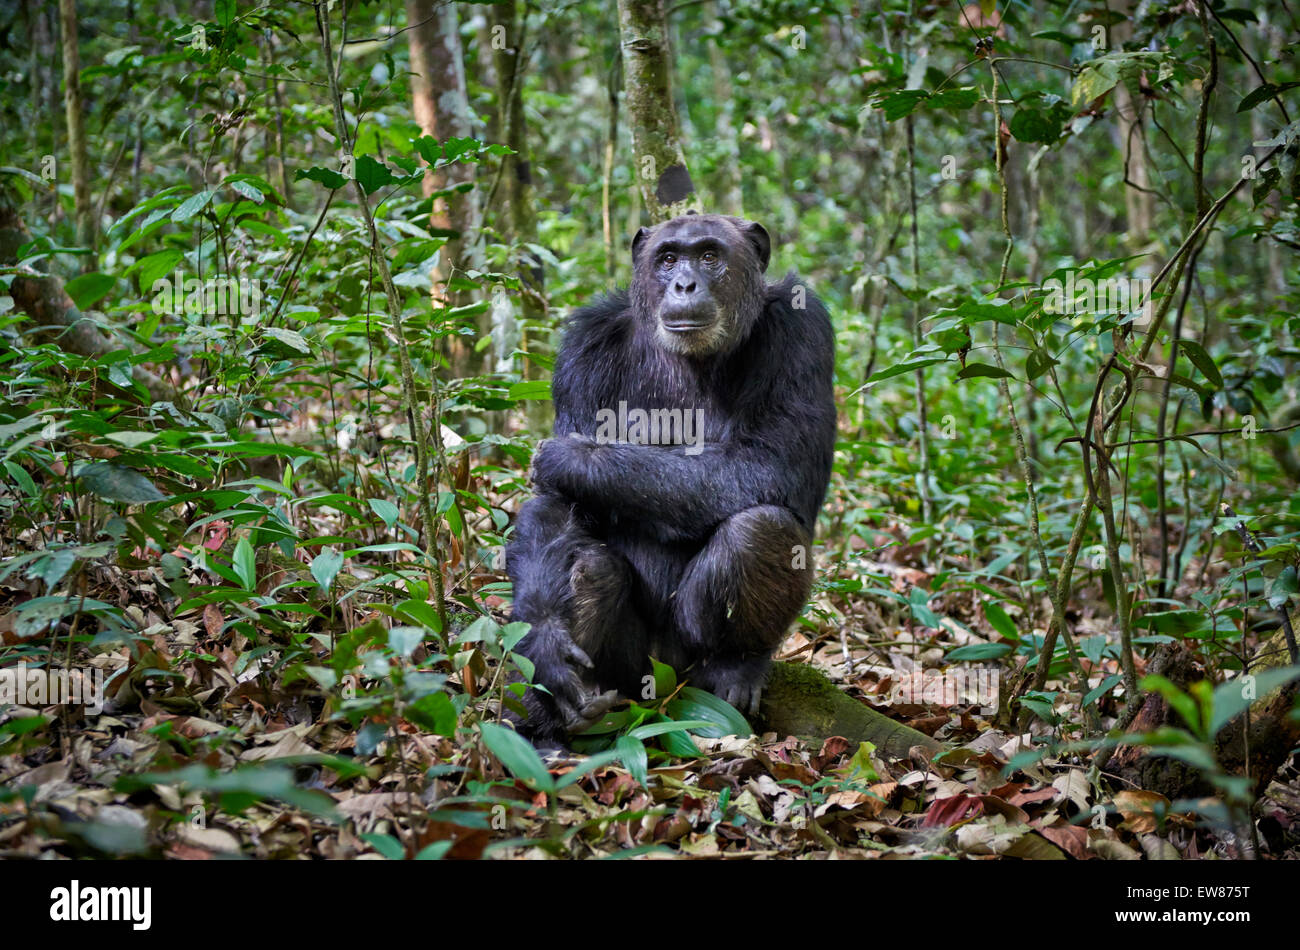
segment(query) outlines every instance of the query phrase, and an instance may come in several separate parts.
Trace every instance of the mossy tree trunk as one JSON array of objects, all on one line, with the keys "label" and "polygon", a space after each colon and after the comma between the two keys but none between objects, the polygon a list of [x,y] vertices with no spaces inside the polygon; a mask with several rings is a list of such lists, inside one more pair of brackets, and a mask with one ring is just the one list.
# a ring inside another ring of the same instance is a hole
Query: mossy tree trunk
[{"label": "mossy tree trunk", "polygon": [[631,130],[634,156],[634,173],[645,208],[652,222],[662,222],[693,208],[698,211],[698,198],[687,167],[671,87],[672,61],[663,0],[618,0],[628,122]]}]

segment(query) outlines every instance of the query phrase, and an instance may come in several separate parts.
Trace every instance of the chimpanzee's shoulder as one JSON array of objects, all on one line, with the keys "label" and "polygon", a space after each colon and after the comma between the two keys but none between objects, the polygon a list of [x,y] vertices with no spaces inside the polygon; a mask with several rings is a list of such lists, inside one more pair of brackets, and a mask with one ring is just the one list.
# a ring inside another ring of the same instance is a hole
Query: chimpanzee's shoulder
[{"label": "chimpanzee's shoulder", "polygon": [[790,271],[780,280],[766,285],[765,308],[768,317],[793,330],[804,333],[813,332],[823,335],[831,333],[831,324],[828,311],[821,300],[795,272]]},{"label": "chimpanzee's shoulder", "polygon": [[589,303],[573,311],[564,322],[566,331],[589,332],[612,328],[626,319],[631,309],[630,295],[626,289],[617,288],[597,297]]}]

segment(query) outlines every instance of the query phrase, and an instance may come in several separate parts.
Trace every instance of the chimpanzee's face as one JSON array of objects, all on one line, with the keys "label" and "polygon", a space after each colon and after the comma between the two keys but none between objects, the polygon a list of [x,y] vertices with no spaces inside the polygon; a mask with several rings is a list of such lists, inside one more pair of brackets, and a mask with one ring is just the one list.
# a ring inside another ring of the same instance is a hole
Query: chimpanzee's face
[{"label": "chimpanzee's face", "polygon": [[641,229],[633,243],[635,265],[634,292],[643,317],[653,319],[656,337],[665,348],[690,356],[705,356],[730,348],[747,333],[762,306],[763,270],[766,266],[769,246],[766,233],[759,225],[717,215],[683,215],[651,230]]}]

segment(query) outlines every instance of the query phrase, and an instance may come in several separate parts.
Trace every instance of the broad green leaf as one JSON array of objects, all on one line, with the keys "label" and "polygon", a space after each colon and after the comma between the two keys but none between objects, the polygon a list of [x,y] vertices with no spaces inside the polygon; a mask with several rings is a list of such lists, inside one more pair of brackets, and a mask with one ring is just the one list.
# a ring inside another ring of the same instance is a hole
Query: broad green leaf
[{"label": "broad green leaf", "polygon": [[1265,697],[1274,690],[1300,677],[1300,666],[1289,666],[1264,671],[1258,674],[1250,674],[1227,681],[1215,689],[1213,694],[1212,715],[1209,728],[1209,735],[1212,739],[1230,721],[1256,700]]},{"label": "broad green leaf", "polygon": [[532,399],[543,400],[552,399],[551,386],[550,380],[538,380],[534,381],[524,381],[511,385],[507,395],[510,400],[528,400]]},{"label": "broad green leaf", "polygon": [[1017,641],[1021,638],[1014,622],[999,603],[988,601],[983,604],[983,611],[987,620],[997,633],[1007,639]]},{"label": "broad green leaf", "polygon": [[182,223],[189,220],[203,210],[215,194],[215,190],[204,190],[190,197],[180,204],[171,214],[171,222],[176,223]]},{"label": "broad green leaf", "polygon": [[1084,697],[1081,705],[1085,707],[1089,706],[1102,696],[1106,694],[1122,681],[1122,677],[1118,674],[1112,674],[1109,676],[1105,677],[1099,685],[1088,692]]},{"label": "broad green leaf", "polygon": [[1218,389],[1223,387],[1223,379],[1212,357],[1198,342],[1186,339],[1179,339],[1178,345],[1211,385]]},{"label": "broad green leaf", "polygon": [[619,737],[615,744],[615,748],[621,761],[635,780],[644,787],[648,785],[648,755],[645,746],[641,740],[631,735],[625,735]]},{"label": "broad green leaf", "polygon": [[455,734],[457,722],[457,712],[448,695],[443,692],[434,692],[420,698],[406,707],[406,717],[426,732],[450,737]]},{"label": "broad green leaf", "polygon": [[753,735],[753,730],[743,716],[732,706],[713,694],[696,687],[686,686],[680,690],[677,698],[668,703],[666,711],[674,720],[683,721],[703,720],[716,725],[709,728],[701,727],[692,731],[709,738],[719,738],[727,735],[746,736]]},{"label": "broad green leaf", "polygon": [[256,588],[256,558],[254,548],[247,537],[241,537],[234,548],[232,566],[244,590],[253,592]]},{"label": "broad green leaf", "polygon": [[74,277],[65,284],[65,289],[79,310],[84,310],[105,297],[114,287],[117,279],[113,276],[96,272],[91,272]]},{"label": "broad green leaf", "polygon": [[308,357],[312,355],[311,347],[301,335],[295,331],[276,327],[267,327],[262,330],[262,341],[254,352],[260,355],[267,355],[277,359],[291,359],[299,357]]},{"label": "broad green leaf", "polygon": [[1032,351],[1027,359],[1026,366],[1026,374],[1028,379],[1033,380],[1047,372],[1054,366],[1058,365],[1059,361],[1046,350],[1040,347]]},{"label": "broad green leaf", "polygon": [[968,363],[957,375],[958,379],[967,379],[980,377],[995,378],[1014,378],[1010,371],[993,365],[981,363]]},{"label": "broad green leaf", "polygon": [[479,724],[480,733],[486,746],[513,776],[536,790],[550,793],[555,790],[554,780],[531,744],[512,729],[492,723]]},{"label": "broad green leaf", "polygon": [[367,500],[370,507],[389,529],[395,525],[400,515],[400,511],[397,505],[385,499],[372,498]]},{"label": "broad green leaf", "polygon": [[397,180],[389,168],[369,155],[362,155],[356,158],[355,167],[355,177],[367,195],[371,194],[378,189]]},{"label": "broad green leaf", "polygon": [[1139,685],[1143,691],[1159,693],[1188,725],[1193,733],[1200,734],[1202,725],[1200,711],[1194,698],[1165,677],[1157,674],[1150,674],[1143,677]]},{"label": "broad green leaf", "polygon": [[324,591],[329,592],[344,562],[344,558],[341,552],[326,548],[313,558],[310,567],[310,571],[313,577]]},{"label": "broad green leaf", "polygon": [[166,498],[149,479],[139,472],[111,462],[97,461],[90,463],[79,463],[75,468],[75,473],[89,491],[106,500],[130,504],[143,504],[162,500]]},{"label": "broad green leaf", "polygon": [[1007,655],[1012,649],[1012,645],[999,643],[987,643],[983,644],[971,644],[954,649],[945,656],[949,661],[973,661],[991,659]]},{"label": "broad green leaf", "polygon": [[298,170],[295,175],[295,181],[304,179],[318,182],[333,190],[342,189],[349,180],[335,170],[317,166],[306,170]]},{"label": "broad green leaf", "polygon": [[371,845],[385,858],[389,860],[403,860],[405,856],[405,850],[401,843],[393,836],[381,833],[364,833],[358,836]]}]

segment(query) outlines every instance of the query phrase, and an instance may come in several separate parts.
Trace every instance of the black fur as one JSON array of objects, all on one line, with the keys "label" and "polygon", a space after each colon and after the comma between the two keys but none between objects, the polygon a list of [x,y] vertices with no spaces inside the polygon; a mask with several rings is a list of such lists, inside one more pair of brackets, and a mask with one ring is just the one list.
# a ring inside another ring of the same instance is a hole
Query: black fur
[{"label": "black fur", "polygon": [[[506,559],[514,585],[514,618],[534,625],[518,649],[536,664],[536,678],[552,695],[528,689],[520,730],[536,740],[557,741],[599,719],[618,697],[639,698],[652,655],[746,711],[754,711],[773,651],[804,604],[811,586],[811,539],[831,470],[836,424],[833,396],[833,331],[824,306],[791,275],[772,285],[762,280],[768,250],[766,231],[737,219],[710,215],[679,218],[637,236],[632,290],[609,295],[569,317],[554,374],[555,437],[542,444],[533,461],[536,497],[522,506]],[[703,421],[702,441],[683,444],[602,443],[599,410],[616,410],[621,402],[631,409],[684,411]],[[682,235],[721,246],[713,262],[689,249],[656,271],[655,250]],[[713,320],[706,330],[668,335],[668,297],[685,287],[690,320]]]}]

